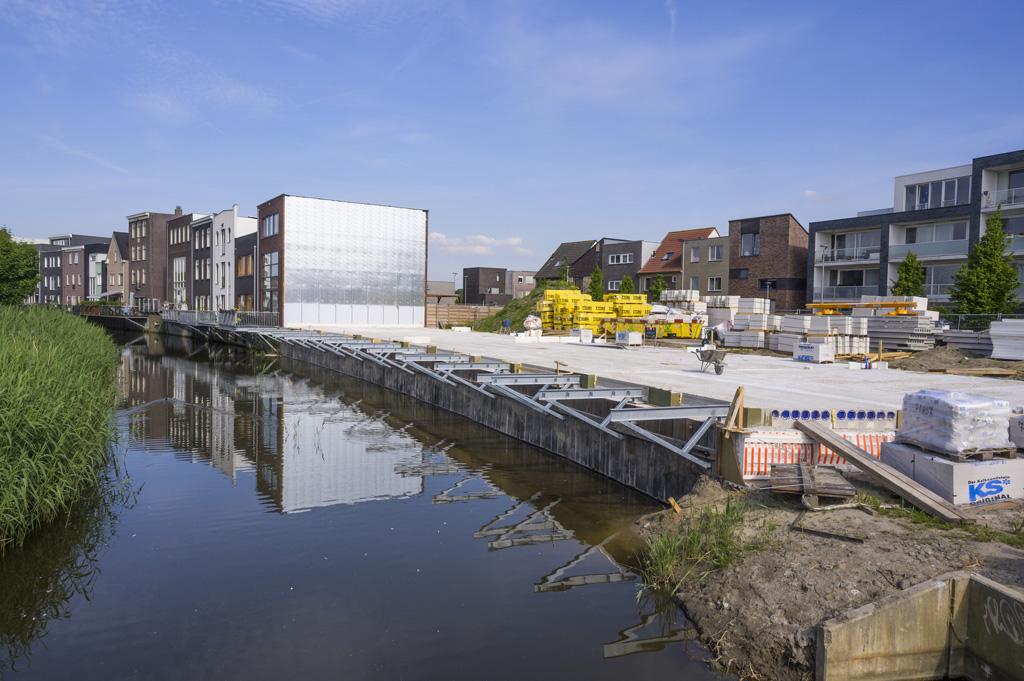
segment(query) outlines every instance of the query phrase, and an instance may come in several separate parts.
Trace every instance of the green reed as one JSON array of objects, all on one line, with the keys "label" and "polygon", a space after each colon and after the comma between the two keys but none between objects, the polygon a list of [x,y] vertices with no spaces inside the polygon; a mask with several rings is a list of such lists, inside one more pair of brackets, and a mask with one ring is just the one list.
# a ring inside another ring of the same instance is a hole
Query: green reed
[{"label": "green reed", "polygon": [[84,494],[95,489],[106,466],[112,433],[111,412],[116,402],[117,348],[103,330],[78,317],[53,309],[0,306],[0,552],[20,544],[35,530],[65,515]]}]

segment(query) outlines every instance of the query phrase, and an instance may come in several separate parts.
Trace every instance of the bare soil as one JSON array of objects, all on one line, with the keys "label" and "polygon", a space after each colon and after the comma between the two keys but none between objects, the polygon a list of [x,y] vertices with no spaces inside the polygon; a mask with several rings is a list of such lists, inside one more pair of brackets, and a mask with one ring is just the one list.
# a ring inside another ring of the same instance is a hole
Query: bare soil
[{"label": "bare soil", "polygon": [[891,368],[922,372],[941,371],[948,369],[966,369],[997,368],[1014,370],[1018,373],[1010,380],[1024,380],[1024,361],[1004,360],[968,356],[952,346],[938,346],[933,349],[915,353],[910,357],[888,362]]},{"label": "bare soil", "polygon": [[[729,567],[710,574],[697,583],[684,583],[676,598],[716,657],[716,665],[745,679],[808,681],[814,676],[815,627],[823,621],[929,579],[956,570],[968,569],[1024,590],[1024,552],[1002,543],[978,541],[964,531],[917,524],[907,519],[853,509],[803,513],[799,524],[818,531],[860,537],[863,543],[802,532],[789,527],[800,514],[799,499],[762,492],[729,492],[714,482],[704,482],[680,502],[684,508],[682,515],[669,510],[639,520],[640,532],[647,535],[680,530],[691,512],[703,506],[722,504],[728,496],[745,495],[754,508],[747,515],[741,532],[751,540],[769,533],[768,547],[745,555]],[[1005,531],[1024,518],[1024,505],[1012,503],[977,513],[980,520]]]}]

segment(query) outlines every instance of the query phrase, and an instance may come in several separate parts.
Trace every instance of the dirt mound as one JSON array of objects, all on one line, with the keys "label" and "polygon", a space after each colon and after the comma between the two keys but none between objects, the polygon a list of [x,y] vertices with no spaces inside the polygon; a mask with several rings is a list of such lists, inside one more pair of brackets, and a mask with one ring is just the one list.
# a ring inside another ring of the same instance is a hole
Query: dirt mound
[{"label": "dirt mound", "polygon": [[967,356],[952,346],[936,346],[934,349],[918,352],[909,357],[890,361],[890,367],[903,370],[923,372],[940,372],[949,369],[967,369],[1000,368],[1011,369],[1019,372],[1013,378],[1024,381],[1024,361],[999,360]]}]

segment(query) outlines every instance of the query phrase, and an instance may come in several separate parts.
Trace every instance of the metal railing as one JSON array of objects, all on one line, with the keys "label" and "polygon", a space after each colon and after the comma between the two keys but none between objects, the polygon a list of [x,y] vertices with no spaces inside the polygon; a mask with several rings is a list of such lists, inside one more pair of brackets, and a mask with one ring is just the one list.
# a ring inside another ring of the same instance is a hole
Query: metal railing
[{"label": "metal railing", "polygon": [[969,248],[969,240],[963,239],[959,240],[913,243],[915,244],[891,244],[889,248],[889,259],[904,257],[911,251],[919,257],[953,255],[967,255]]},{"label": "metal railing", "polygon": [[925,293],[926,297],[939,296],[948,296],[953,287],[953,283],[933,283],[924,285]]},{"label": "metal railing", "polygon": [[1018,187],[1005,189],[990,191],[987,197],[985,205],[986,208],[1024,204],[1024,188]]},{"label": "metal railing", "polygon": [[841,262],[859,260],[872,260],[877,261],[880,257],[880,246],[870,246],[868,247],[858,247],[835,249],[825,249],[821,250],[816,253],[816,262]]},{"label": "metal railing", "polygon": [[834,286],[818,287],[815,291],[815,297],[817,301],[828,300],[852,300],[859,299],[861,295],[878,295],[878,285],[871,285],[867,286]]},{"label": "metal railing", "polygon": [[948,325],[948,329],[957,330],[984,331],[988,329],[992,322],[1007,319],[1024,319],[1024,315],[1018,314],[997,314],[993,315],[973,314],[940,314],[939,321],[939,325]]},{"label": "metal railing", "polygon": [[161,317],[166,321],[171,321],[187,325],[215,325],[237,327],[280,327],[280,316],[278,312],[260,311],[241,311],[231,310],[209,311],[183,310],[168,309],[161,311]]}]

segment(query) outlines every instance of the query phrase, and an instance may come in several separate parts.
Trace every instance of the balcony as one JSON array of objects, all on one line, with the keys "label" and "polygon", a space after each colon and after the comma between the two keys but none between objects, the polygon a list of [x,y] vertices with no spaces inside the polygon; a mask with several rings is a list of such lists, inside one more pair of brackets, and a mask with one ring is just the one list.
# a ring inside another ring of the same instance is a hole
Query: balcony
[{"label": "balcony", "polygon": [[1024,206],[1024,188],[1019,187],[990,191],[985,198],[984,207],[988,209],[994,209],[1002,207]]},{"label": "balcony", "polygon": [[880,253],[880,246],[871,246],[869,247],[861,247],[834,249],[829,248],[821,249],[816,252],[816,263],[847,263],[853,261],[879,261]]},{"label": "balcony", "polygon": [[862,295],[878,295],[879,288],[877,284],[867,286],[834,286],[818,287],[815,291],[815,296],[817,300],[859,300]]},{"label": "balcony", "polygon": [[961,240],[889,245],[889,256],[890,260],[904,259],[908,252],[913,252],[920,258],[951,256],[966,256],[969,250],[969,241],[965,239]]}]

